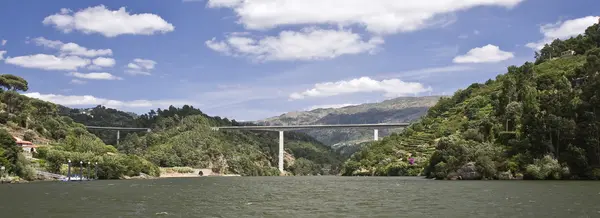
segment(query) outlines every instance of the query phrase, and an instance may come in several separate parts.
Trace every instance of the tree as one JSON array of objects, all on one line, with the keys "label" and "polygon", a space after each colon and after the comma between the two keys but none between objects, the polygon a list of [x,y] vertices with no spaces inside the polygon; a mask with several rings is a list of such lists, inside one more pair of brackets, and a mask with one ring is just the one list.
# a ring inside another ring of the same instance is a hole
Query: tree
[{"label": "tree", "polygon": [[0,75],[0,87],[4,87],[6,90],[19,91],[27,91],[28,89],[28,82],[24,79],[20,77],[14,75],[8,74],[2,74],[4,75]]},{"label": "tree", "polygon": [[0,164],[6,167],[7,172],[12,173],[17,173],[17,165],[19,157],[20,148],[18,147],[14,138],[4,129],[0,129]]}]

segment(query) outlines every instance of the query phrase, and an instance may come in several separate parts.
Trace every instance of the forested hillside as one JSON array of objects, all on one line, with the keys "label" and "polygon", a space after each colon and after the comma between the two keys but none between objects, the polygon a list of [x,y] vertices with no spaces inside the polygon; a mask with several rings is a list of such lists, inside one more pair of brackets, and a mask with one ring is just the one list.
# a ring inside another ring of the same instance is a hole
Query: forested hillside
[{"label": "forested hillside", "polygon": [[[62,106],[59,105],[59,114],[65,116],[71,117],[75,122],[87,125],[88,126],[102,126],[125,127],[137,127],[135,120],[137,116],[137,114],[129,113],[106,107],[100,105],[96,107],[87,109],[74,109]],[[117,132],[115,131],[108,130],[90,129],[89,131],[103,140],[104,143],[112,145],[116,145]],[[131,132],[124,131],[120,133],[122,138]]]},{"label": "forested hillside", "polygon": [[[404,131],[369,145],[344,164],[343,175],[416,175],[421,173],[431,178],[444,179],[508,179],[522,176],[528,179],[556,179],[577,178],[600,179],[600,111],[600,25],[596,24],[587,29],[583,35],[566,40],[556,40],[536,54],[536,63],[526,63],[519,67],[510,65],[507,73],[483,84],[473,84],[466,89],[457,91],[452,97],[442,99],[433,107],[428,110],[427,115]],[[412,156],[416,163],[411,166],[406,160]],[[572,56],[569,50],[575,51]]]},{"label": "forested hillside", "polygon": [[[211,117],[190,106],[179,108],[171,107],[165,110],[159,109],[140,116],[99,106],[91,109],[71,109],[22,95],[17,91],[28,91],[28,82],[19,77],[6,74],[0,76],[0,85],[3,89],[0,93],[0,165],[5,166],[7,174],[30,180],[36,179],[36,169],[65,175],[67,170],[67,161],[71,160],[75,167],[79,167],[79,162],[83,162],[84,174],[88,163],[98,163],[98,175],[100,179],[118,179],[127,176],[138,176],[143,173],[153,176],[160,176],[159,166],[168,167],[186,166],[204,168],[210,168],[219,173],[232,173],[244,175],[279,175],[276,165],[278,149],[277,140],[278,135],[268,132],[212,131],[210,126],[237,125],[249,125],[216,117]],[[311,175],[337,173],[342,160],[335,152],[305,134],[295,133],[286,133],[286,148],[285,169],[295,175]],[[118,146],[114,143],[116,139],[114,131],[96,131],[97,136],[87,131],[84,125],[135,127],[143,127],[152,128],[152,133],[137,133],[123,134],[124,138]],[[31,160],[25,157],[22,150],[15,142],[13,136],[21,138],[40,146]]]},{"label": "forested hillside", "polygon": [[[219,173],[229,173],[245,175],[280,175],[277,169],[278,141],[278,133],[270,132],[228,131],[211,131],[210,126],[222,126],[253,125],[218,117],[212,117],[191,106],[186,105],[181,108],[177,108],[172,106],[167,109],[152,110],[148,113],[139,116],[135,116],[128,113],[100,106],[89,109],[72,109],[64,112],[75,120],[86,125],[152,128],[152,133],[122,131],[120,145],[116,144],[116,131],[104,130],[93,130],[92,132],[100,137],[107,143],[115,145],[120,152],[143,157],[155,164],[162,167],[171,167],[186,166],[200,168],[210,168]],[[285,138],[286,142],[285,146],[287,155],[285,163],[285,169],[295,175],[311,175],[337,173],[342,161],[339,156],[326,146],[306,135],[301,133],[286,132]]]},{"label": "forested hillside", "polygon": [[[0,85],[3,89],[0,93],[0,153],[0,165],[5,166],[9,175],[14,175],[29,180],[36,179],[35,169],[57,173],[65,173],[67,160],[71,160],[75,163],[81,161],[93,163],[98,162],[99,169],[98,176],[105,179],[118,178],[125,176],[136,176],[143,172],[152,175],[158,175],[158,169],[155,165],[137,156],[119,154],[116,148],[106,145],[94,135],[86,131],[85,127],[81,124],[74,122],[71,118],[58,115],[57,105],[25,96],[18,93],[18,91],[27,91],[29,87],[27,81],[14,75],[5,74],[0,76]],[[18,137],[41,146],[32,163],[23,154],[23,149],[17,146],[13,137]]]}]

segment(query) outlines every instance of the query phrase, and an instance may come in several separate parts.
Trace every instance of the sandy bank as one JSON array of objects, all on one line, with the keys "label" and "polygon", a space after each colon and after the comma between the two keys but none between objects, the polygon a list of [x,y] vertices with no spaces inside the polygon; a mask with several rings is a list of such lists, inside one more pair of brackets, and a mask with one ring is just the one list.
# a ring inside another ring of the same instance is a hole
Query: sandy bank
[{"label": "sandy bank", "polygon": [[161,168],[161,173],[160,178],[178,178],[197,177],[218,176],[239,176],[241,175],[231,174],[222,174],[213,172],[212,169],[205,168],[203,169],[196,169],[190,168],[192,172],[188,173],[173,172],[173,171],[168,168]]}]

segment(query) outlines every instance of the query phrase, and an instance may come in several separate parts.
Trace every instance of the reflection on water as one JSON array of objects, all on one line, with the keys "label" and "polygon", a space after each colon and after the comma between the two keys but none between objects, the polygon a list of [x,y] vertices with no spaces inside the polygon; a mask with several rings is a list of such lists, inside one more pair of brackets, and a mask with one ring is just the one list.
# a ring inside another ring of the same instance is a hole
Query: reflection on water
[{"label": "reflection on water", "polygon": [[383,178],[357,177],[205,177],[201,178],[179,178],[152,180],[93,181],[89,182],[46,182],[12,185],[0,185],[0,217],[237,217],[422,217],[600,217],[600,182],[586,181],[440,181],[401,177]]}]

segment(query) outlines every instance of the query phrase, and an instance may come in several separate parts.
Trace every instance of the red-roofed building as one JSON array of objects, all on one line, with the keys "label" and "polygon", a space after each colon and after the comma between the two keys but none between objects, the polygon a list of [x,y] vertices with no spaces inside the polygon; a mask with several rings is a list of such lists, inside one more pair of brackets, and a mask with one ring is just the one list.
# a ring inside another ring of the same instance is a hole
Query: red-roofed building
[{"label": "red-roofed building", "polygon": [[17,137],[12,137],[16,140],[16,144],[21,147],[22,147],[23,151],[27,153],[31,154],[35,152],[36,152],[36,148],[39,147],[33,144],[33,143],[29,141],[25,141]]}]

